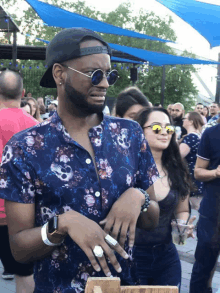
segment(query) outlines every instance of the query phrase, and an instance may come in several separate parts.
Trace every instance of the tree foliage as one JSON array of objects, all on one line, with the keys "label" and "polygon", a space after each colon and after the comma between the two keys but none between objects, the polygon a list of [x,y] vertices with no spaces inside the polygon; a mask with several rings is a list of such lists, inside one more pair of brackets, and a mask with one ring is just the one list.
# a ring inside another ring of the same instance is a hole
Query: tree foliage
[{"label": "tree foliage", "polygon": [[[45,0],[43,1],[66,10],[77,13],[121,27],[139,32],[145,34],[175,41],[176,37],[175,32],[170,28],[173,21],[171,17],[167,17],[163,19],[152,12],[141,9],[137,15],[134,14],[130,3],[124,3],[118,6],[117,9],[108,13],[102,13],[86,5],[84,1],[73,2],[70,0]],[[196,88],[192,81],[191,73],[195,71],[194,67],[189,65],[174,67],[166,66],[165,107],[170,103],[182,102],[188,110],[193,101],[193,97],[198,93]],[[18,13],[20,6],[16,12],[11,13],[11,15],[25,37],[25,45],[46,46],[46,44],[36,39],[38,38],[50,41],[62,28],[46,26],[36,13],[30,6],[24,11],[21,18]],[[138,81],[136,84],[144,93],[152,103],[159,102],[161,95],[162,67],[152,67],[148,65],[140,65],[138,71]],[[113,43],[159,52],[175,54],[172,48],[165,43],[122,36],[105,34],[101,34],[106,41]],[[120,78],[116,85],[109,88],[108,95],[112,97],[116,97],[120,91],[126,87],[131,85],[129,68],[132,67],[132,64],[117,64],[112,64],[119,72]],[[31,80],[33,94],[36,96],[48,94],[48,90],[37,86],[38,79],[35,76],[35,80]],[[17,3],[15,0],[2,0],[4,9],[8,10]],[[21,64],[25,65],[25,68],[29,68],[31,62],[36,66],[36,62],[22,60]],[[44,63],[37,61],[39,67],[38,72],[43,73],[44,69]],[[27,34],[31,35],[32,37],[25,36]],[[188,54],[185,51],[184,55]]]}]

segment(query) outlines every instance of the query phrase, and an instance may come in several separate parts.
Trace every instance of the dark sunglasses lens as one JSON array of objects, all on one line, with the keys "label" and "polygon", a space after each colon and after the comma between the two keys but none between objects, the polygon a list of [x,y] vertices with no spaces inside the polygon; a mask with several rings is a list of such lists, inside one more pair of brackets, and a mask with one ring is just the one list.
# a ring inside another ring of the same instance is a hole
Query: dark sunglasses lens
[{"label": "dark sunglasses lens", "polygon": [[112,85],[116,83],[114,82],[116,82],[118,78],[118,74],[117,70],[113,70],[108,74],[107,78],[109,85]]},{"label": "dark sunglasses lens", "polygon": [[92,78],[92,84],[96,86],[97,85],[101,82],[103,78],[103,74],[102,70],[97,70],[93,73]]}]

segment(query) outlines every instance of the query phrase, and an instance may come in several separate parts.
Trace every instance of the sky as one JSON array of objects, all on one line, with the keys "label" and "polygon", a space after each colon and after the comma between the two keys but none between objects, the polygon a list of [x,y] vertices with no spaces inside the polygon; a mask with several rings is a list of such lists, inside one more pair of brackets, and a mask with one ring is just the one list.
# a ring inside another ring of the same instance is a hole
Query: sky
[{"label": "sky", "polygon": [[[191,52],[199,56],[214,60],[218,60],[218,53],[220,53],[220,47],[216,47],[210,50],[210,45],[207,40],[198,33],[198,32],[168,9],[156,1],[154,0],[130,0],[131,6],[132,4],[133,13],[137,13],[142,8],[148,11],[153,11],[157,15],[163,18],[167,16],[172,16],[174,22],[172,25],[172,27],[175,32],[177,36],[177,40],[176,44],[171,44],[171,46],[177,49],[182,50],[186,49]],[[199,74],[214,95],[215,95],[216,85],[217,66],[200,65],[200,69]],[[85,0],[85,3],[89,6],[91,6],[102,12],[108,13],[114,10],[122,3],[128,1],[124,0],[112,0],[108,2],[101,0]],[[207,95],[207,93],[204,89],[200,84],[194,75],[194,81],[203,95]],[[198,0],[196,1],[211,3],[220,5],[220,0]],[[18,4],[23,6],[21,7],[27,8],[28,4],[24,0],[20,0]],[[110,5],[106,5],[107,2]]]},{"label": "sky", "polygon": [[[168,9],[156,1],[154,0],[149,0],[145,1],[141,0],[129,0],[132,5],[134,13],[136,13],[142,8],[146,10],[155,12],[155,14],[164,18],[168,15],[173,17],[174,23],[171,25],[177,36],[176,44],[171,44],[171,46],[177,49],[182,50],[186,49],[191,52],[199,56],[214,60],[218,60],[218,55],[220,52],[220,47],[216,47],[210,50],[210,45],[206,39],[200,35],[197,31]],[[200,68],[199,73],[200,76],[215,96],[216,84],[217,66],[202,65],[198,68]],[[107,6],[105,1],[99,0],[84,0],[87,4],[92,6],[103,12],[109,12],[117,8],[120,3],[126,2],[123,0],[111,0],[110,3],[112,4]],[[202,95],[208,96],[207,91],[201,85],[196,76],[193,76],[194,82]],[[204,2],[214,4],[220,4],[220,0],[200,0],[200,2]]]},{"label": "sky", "polygon": [[[136,1],[129,0],[132,5],[134,13],[139,11],[142,8],[148,11],[153,11],[158,15],[162,17],[166,17],[166,15],[171,15],[175,23],[172,26],[178,38],[176,48],[181,49],[186,49],[191,50],[198,55],[216,60],[217,60],[218,53],[220,50],[219,48],[210,50],[210,46],[208,42],[197,32],[189,25],[181,19],[168,9],[156,1],[154,0],[149,0],[145,1],[141,0],[134,0]],[[92,6],[103,12],[109,12],[115,9],[120,3],[126,2],[123,0],[111,0],[110,3],[112,4],[107,6],[105,1],[99,0],[84,0],[87,4]],[[220,0],[204,0],[204,1],[216,3],[218,1],[220,5]]]}]

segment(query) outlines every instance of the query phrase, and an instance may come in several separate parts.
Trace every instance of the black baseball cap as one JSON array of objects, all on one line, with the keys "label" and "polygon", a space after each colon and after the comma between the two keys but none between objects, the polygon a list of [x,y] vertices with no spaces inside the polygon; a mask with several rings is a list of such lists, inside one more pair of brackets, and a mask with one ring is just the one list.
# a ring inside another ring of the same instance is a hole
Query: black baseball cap
[{"label": "black baseball cap", "polygon": [[[103,40],[101,36],[92,31],[88,29],[82,28],[72,28],[68,29],[65,29],[58,33],[51,41],[48,46],[46,50],[46,64],[48,68],[40,81],[40,86],[48,88],[56,88],[56,84],[53,78],[52,72],[52,68],[55,63],[62,63],[62,62],[81,57],[87,55],[105,53],[111,55],[111,50],[108,44]],[[104,45],[102,46],[84,48],[80,49],[80,44],[85,37],[90,37],[99,41]]]}]

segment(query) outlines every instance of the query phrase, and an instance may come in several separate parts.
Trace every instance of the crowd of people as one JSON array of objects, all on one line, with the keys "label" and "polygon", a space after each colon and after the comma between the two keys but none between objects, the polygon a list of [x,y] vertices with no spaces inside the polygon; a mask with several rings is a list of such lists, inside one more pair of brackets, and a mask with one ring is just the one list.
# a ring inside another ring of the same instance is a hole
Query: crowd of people
[{"label": "crowd of people", "polygon": [[[91,30],[71,28],[59,32],[47,47],[46,59],[47,69],[41,80],[40,86],[57,89],[57,97],[47,105],[43,97],[33,98],[30,92],[24,97],[23,80],[19,72],[9,68],[0,70],[0,221],[1,241],[0,258],[4,267],[3,278],[11,279],[16,275],[16,293],[40,293],[83,292],[88,277],[120,276],[122,285],[172,285],[181,288],[181,265],[176,245],[183,245],[188,237],[197,237],[197,245],[190,285],[190,293],[212,293],[212,281],[220,249],[220,105],[214,102],[208,107],[199,102],[188,113],[178,101],[165,109],[158,103],[153,105],[137,87],[128,87],[117,96],[111,114],[106,103],[107,89],[118,80],[117,70],[111,70],[111,49],[103,39]],[[191,215],[191,208],[199,211],[199,222],[194,225],[195,217]]]}]

